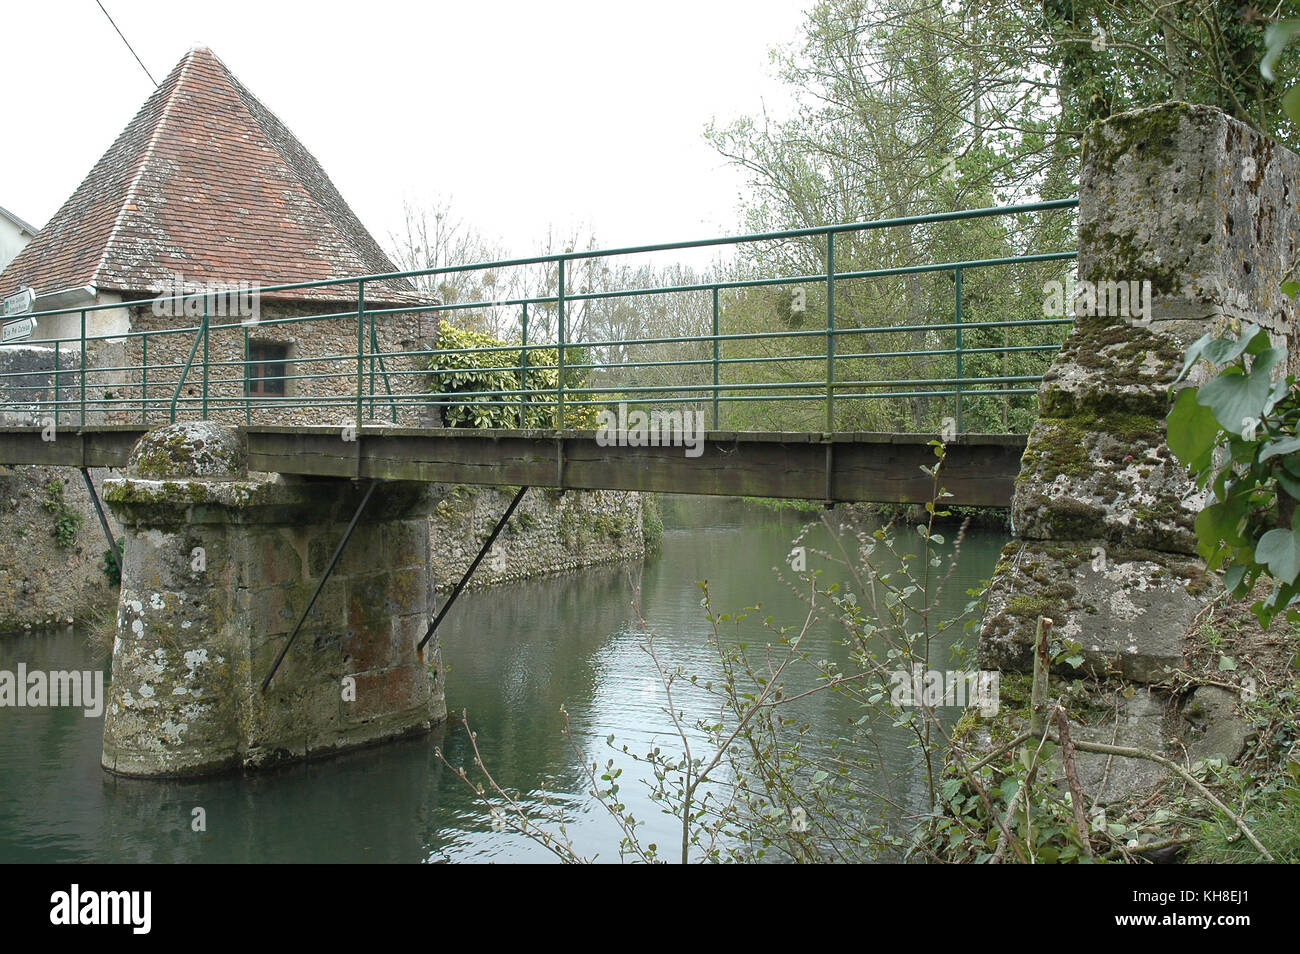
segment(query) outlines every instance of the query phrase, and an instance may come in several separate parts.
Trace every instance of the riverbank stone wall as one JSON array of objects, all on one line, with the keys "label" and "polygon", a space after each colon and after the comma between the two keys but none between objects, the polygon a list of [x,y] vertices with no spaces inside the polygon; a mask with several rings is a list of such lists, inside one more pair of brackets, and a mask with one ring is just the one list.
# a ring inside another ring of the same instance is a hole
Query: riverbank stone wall
[{"label": "riverbank stone wall", "polygon": [[[583,567],[644,557],[647,544],[643,528],[644,494],[622,491],[559,491],[546,488],[530,488],[468,584],[471,588],[536,577]],[[511,501],[515,489],[456,485],[436,485],[435,494],[438,500],[431,513],[435,577],[440,587],[449,588],[461,578]]]}]

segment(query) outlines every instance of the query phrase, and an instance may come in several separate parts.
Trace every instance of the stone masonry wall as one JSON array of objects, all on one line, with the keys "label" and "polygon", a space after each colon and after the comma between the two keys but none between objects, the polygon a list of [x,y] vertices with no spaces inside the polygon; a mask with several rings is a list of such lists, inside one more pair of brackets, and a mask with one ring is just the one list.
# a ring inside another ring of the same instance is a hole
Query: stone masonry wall
[{"label": "stone masonry wall", "polygon": [[[77,426],[81,419],[83,397],[87,422],[95,425],[109,422],[108,411],[113,408],[113,399],[122,395],[124,349],[121,341],[90,342],[86,348],[85,393],[82,393],[81,348],[78,340],[54,343],[29,343],[0,346],[0,426],[63,427]],[[138,412],[134,417],[119,415],[115,420],[139,420]]]},{"label": "stone masonry wall", "polygon": [[[115,594],[104,572],[104,552],[108,547],[92,502],[79,472],[68,467],[0,467],[0,631],[64,624],[84,620],[109,606]],[[77,344],[52,345],[23,343],[0,346],[0,426],[34,428],[57,440],[59,429],[70,427],[80,408],[80,350]],[[52,534],[60,509],[74,514],[77,526],[70,541],[60,541]],[[88,368],[112,359],[107,352],[88,353]],[[96,485],[109,472],[97,469],[91,472]],[[97,383],[103,373],[87,372],[88,381]]]},{"label": "stone masonry wall", "polygon": [[[60,345],[57,352],[55,347],[29,344],[8,344],[0,347],[0,426],[28,426],[40,420],[55,400],[55,376],[56,359],[61,369],[79,365],[79,348],[71,349]],[[58,374],[60,389],[72,382],[70,374]]]},{"label": "stone masonry wall", "polygon": [[[530,490],[470,581],[470,588],[642,556],[645,552],[642,518],[643,497],[638,493],[613,491],[555,491],[536,487]],[[450,588],[461,578],[513,497],[514,489],[464,486],[438,485],[435,492],[440,498],[431,515],[435,577],[439,588]]]},{"label": "stone masonry wall", "polygon": [[[73,468],[25,467],[0,467],[0,632],[82,622],[110,608],[117,594],[104,572],[104,553],[108,546],[80,473]],[[76,531],[66,547],[53,535],[57,514],[50,511],[58,504],[46,504],[61,497],[62,505],[78,515]],[[91,475],[97,486],[108,471],[92,470]]]},{"label": "stone masonry wall", "polygon": [[[251,413],[252,425],[347,424],[356,421],[357,318],[353,316],[284,323],[285,319],[348,312],[346,304],[325,303],[309,305],[263,301],[258,322],[245,326],[239,317],[210,317],[208,348],[209,362],[242,362],[245,358],[245,340],[289,345],[288,375],[317,375],[316,380],[289,380],[286,397],[260,397]],[[129,397],[137,411],[121,411],[120,420],[139,421],[139,401],[148,397],[151,423],[165,423],[170,402],[194,342],[194,333],[150,335],[147,346],[150,377],[147,387],[133,374],[119,385],[123,396]],[[414,354],[373,361],[374,402],[370,401],[372,361],[364,360],[362,389],[366,397],[362,418],[392,422],[392,408],[386,401],[390,389],[397,396],[423,393],[426,387],[425,358]],[[377,316],[375,327],[380,352],[420,352],[436,341],[438,322],[434,313]],[[237,425],[251,422],[244,412],[244,371],[241,364],[233,363],[210,368],[208,381],[209,419]],[[181,392],[177,419],[199,419],[203,389],[202,343]],[[152,332],[198,324],[196,318],[156,316],[150,307],[132,308],[132,331]],[[397,423],[415,427],[425,423],[429,414],[397,404]],[[143,340],[130,338],[124,345],[125,366],[134,367],[142,364]],[[364,353],[372,353],[369,318],[364,327]]]}]

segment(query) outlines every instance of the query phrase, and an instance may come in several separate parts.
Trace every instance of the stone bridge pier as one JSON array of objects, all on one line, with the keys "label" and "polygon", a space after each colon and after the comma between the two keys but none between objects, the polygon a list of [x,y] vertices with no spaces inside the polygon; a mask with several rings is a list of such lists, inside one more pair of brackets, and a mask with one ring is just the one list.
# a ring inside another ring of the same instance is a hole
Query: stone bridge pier
[{"label": "stone bridge pier", "polygon": [[[1081,291],[1074,326],[1039,389],[1039,418],[1029,436],[1012,502],[1013,541],[1005,548],[990,586],[979,646],[981,668],[1026,672],[1031,666],[1038,617],[1049,617],[1062,644],[1077,644],[1080,663],[1057,663],[1060,675],[1147,687],[1120,697],[1116,729],[1079,730],[1078,736],[1160,749],[1174,738],[1191,738],[1164,683],[1183,665],[1189,629],[1222,585],[1198,556],[1194,522],[1205,500],[1167,446],[1165,419],[1187,346],[1207,332],[1220,334],[1251,322],[1290,347],[1294,372],[1296,304],[1280,291],[1300,252],[1300,157],[1214,108],[1175,103],[1118,115],[1091,128],[1085,138],[1080,184],[1078,278]],[[1120,784],[1102,756],[1078,761],[1085,791],[1118,795],[1151,787],[1164,772],[1148,761],[1127,768]],[[1201,686],[1194,701],[1230,711],[1236,700],[1221,689]],[[1240,752],[1240,739],[1226,748],[1191,746],[1192,758],[1221,755],[1231,762]],[[1203,383],[1206,371],[1195,368],[1183,385]]]},{"label": "stone bridge pier", "polygon": [[103,744],[102,765],[111,772],[135,776],[188,776],[299,760],[427,730],[445,718],[442,669],[436,641],[417,651],[435,603],[429,557],[429,484],[395,481],[378,484],[343,553],[266,691],[260,685],[307,607],[365,491],[363,482],[249,474],[239,431],[210,423],[186,423],[156,429],[136,444],[125,477],[104,482],[104,498],[125,531],[123,569]]},{"label": "stone bridge pier", "polygon": [[[1281,291],[1300,250],[1300,213],[1295,198],[1300,179],[1300,158],[1213,107],[1174,103],[1115,116],[1091,128],[1085,140],[1080,182],[1078,284],[1097,293],[1079,301],[1073,330],[1041,383],[1039,418],[1029,436],[1013,498],[1012,523],[1016,539],[1005,550],[993,581],[980,646],[982,664],[991,668],[1028,670],[1037,617],[1053,618],[1057,636],[1080,643],[1088,672],[1118,671],[1134,682],[1159,682],[1182,661],[1184,632],[1218,585],[1197,555],[1194,521],[1205,501],[1165,442],[1170,387],[1182,369],[1186,347],[1207,332],[1219,333],[1245,322],[1267,329],[1276,341],[1291,345],[1297,306]],[[1149,308],[1134,307],[1110,289],[1149,286]],[[1187,383],[1201,383],[1204,371],[1195,368]]]}]

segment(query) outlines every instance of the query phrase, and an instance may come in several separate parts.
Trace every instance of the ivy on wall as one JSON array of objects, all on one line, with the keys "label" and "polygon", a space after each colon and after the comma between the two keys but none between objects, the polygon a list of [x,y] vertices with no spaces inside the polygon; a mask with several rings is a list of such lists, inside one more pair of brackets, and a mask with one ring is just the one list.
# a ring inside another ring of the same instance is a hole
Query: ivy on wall
[{"label": "ivy on wall", "polygon": [[64,497],[64,483],[56,478],[52,478],[45,484],[45,496],[41,507],[54,517],[51,533],[61,548],[70,548],[75,541],[82,519],[81,513],[69,506]]}]

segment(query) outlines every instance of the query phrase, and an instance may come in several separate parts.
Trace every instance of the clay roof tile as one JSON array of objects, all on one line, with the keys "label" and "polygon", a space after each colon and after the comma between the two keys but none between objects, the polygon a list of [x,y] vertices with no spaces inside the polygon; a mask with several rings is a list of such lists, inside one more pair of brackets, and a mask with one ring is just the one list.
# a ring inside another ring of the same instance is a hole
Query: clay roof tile
[{"label": "clay roof tile", "polygon": [[[208,48],[198,48],[189,52],[162,82],[53,218],[0,274],[0,296],[31,286],[39,293],[83,285],[132,294],[161,292],[178,272],[189,282],[248,282],[266,286],[393,272],[398,270],[355,215],[317,161],[284,124],[251,93]],[[367,303],[409,303],[422,300],[405,279],[366,283]],[[267,293],[277,299],[329,301],[355,300],[355,285]]]}]

